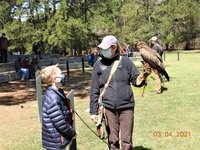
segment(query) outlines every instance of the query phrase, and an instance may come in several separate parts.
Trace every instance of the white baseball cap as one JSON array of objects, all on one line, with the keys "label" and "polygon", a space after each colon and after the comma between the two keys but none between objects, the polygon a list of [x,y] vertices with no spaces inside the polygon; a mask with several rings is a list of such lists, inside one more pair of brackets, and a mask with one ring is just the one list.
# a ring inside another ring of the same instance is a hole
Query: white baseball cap
[{"label": "white baseball cap", "polygon": [[154,36],[149,40],[152,41],[157,41],[159,39],[155,36]]},{"label": "white baseball cap", "polygon": [[117,44],[118,42],[116,37],[111,35],[107,35],[109,36],[105,36],[102,41],[97,47],[101,48],[102,49],[107,49],[111,47],[113,45],[117,46]]}]

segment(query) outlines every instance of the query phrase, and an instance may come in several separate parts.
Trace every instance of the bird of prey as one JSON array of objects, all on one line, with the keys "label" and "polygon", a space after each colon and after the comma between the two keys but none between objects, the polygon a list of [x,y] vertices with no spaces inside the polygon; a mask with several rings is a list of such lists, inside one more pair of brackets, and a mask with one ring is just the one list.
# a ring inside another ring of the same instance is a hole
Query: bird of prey
[{"label": "bird of prey", "polygon": [[168,81],[170,80],[169,76],[165,69],[165,66],[162,59],[158,53],[154,50],[148,47],[148,45],[144,42],[139,42],[137,45],[137,47],[141,53],[141,55],[144,61],[145,62],[149,64],[151,68],[159,70],[158,71],[158,72],[165,76]]}]

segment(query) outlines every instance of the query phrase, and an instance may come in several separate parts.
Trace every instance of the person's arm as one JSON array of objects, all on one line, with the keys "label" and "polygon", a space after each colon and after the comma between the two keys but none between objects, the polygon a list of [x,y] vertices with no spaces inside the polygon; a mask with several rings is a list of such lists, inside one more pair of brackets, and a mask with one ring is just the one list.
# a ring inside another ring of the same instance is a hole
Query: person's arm
[{"label": "person's arm", "polygon": [[143,71],[140,73],[134,63],[129,59],[126,60],[129,61],[125,63],[127,63],[130,75],[130,82],[136,87],[141,87],[146,84],[146,79],[147,77],[144,71]]},{"label": "person's arm", "polygon": [[55,127],[59,132],[72,138],[76,135],[76,131],[75,130],[65,119],[64,115],[61,110],[61,104],[55,100],[53,100],[51,104],[49,106],[47,111],[48,115],[50,118]]},{"label": "person's arm", "polygon": [[93,68],[92,77],[91,89],[90,100],[90,113],[91,115],[95,115],[97,114],[98,104],[98,99],[100,94],[99,81],[99,75],[97,73],[98,64],[96,62]]}]

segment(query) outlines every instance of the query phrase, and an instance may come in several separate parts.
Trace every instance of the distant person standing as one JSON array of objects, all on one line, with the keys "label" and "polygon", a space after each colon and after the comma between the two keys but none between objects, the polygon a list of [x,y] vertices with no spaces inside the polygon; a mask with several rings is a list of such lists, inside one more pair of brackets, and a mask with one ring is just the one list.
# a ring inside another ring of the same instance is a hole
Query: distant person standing
[{"label": "distant person standing", "polygon": [[8,44],[9,45],[7,37],[6,39],[6,34],[4,33],[2,33],[2,36],[0,38],[0,55],[1,57],[0,62],[5,63],[7,63],[7,59],[8,55],[7,57]]},{"label": "distant person standing", "polygon": [[32,58],[30,65],[29,69],[30,67],[30,76],[31,78],[35,78],[35,72],[39,69],[40,71],[41,67],[39,64],[39,63],[38,59],[36,55],[35,54]]},{"label": "distant person standing", "polygon": [[41,59],[41,52],[37,43],[34,43],[32,49],[32,50],[34,54],[35,55],[36,55],[38,59]]},{"label": "distant person standing", "polygon": [[[158,71],[154,69],[153,71],[153,75],[155,80],[155,91],[156,89],[155,93],[157,94],[161,94],[162,92],[162,85],[163,81],[162,76]],[[163,50],[161,46],[158,41],[158,38],[155,36],[154,36],[150,39],[151,45],[150,47],[158,53],[156,54],[159,54],[161,60],[162,60]]]},{"label": "distant person standing", "polygon": [[91,54],[90,54],[87,56],[88,64],[93,67],[94,63],[99,59],[99,52],[95,49],[93,50],[92,50]]},{"label": "distant person standing", "polygon": [[163,51],[163,50],[161,46],[158,41],[158,38],[155,36],[154,36],[150,39],[151,45],[150,47],[156,51],[161,57],[162,59]]}]

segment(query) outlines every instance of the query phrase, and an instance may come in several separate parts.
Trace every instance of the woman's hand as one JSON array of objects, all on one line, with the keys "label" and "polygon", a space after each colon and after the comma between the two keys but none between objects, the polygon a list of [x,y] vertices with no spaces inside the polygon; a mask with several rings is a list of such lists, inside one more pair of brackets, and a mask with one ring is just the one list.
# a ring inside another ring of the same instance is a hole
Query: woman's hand
[{"label": "woman's hand", "polygon": [[90,117],[92,120],[93,121],[96,123],[97,121],[97,115],[90,115]]}]

